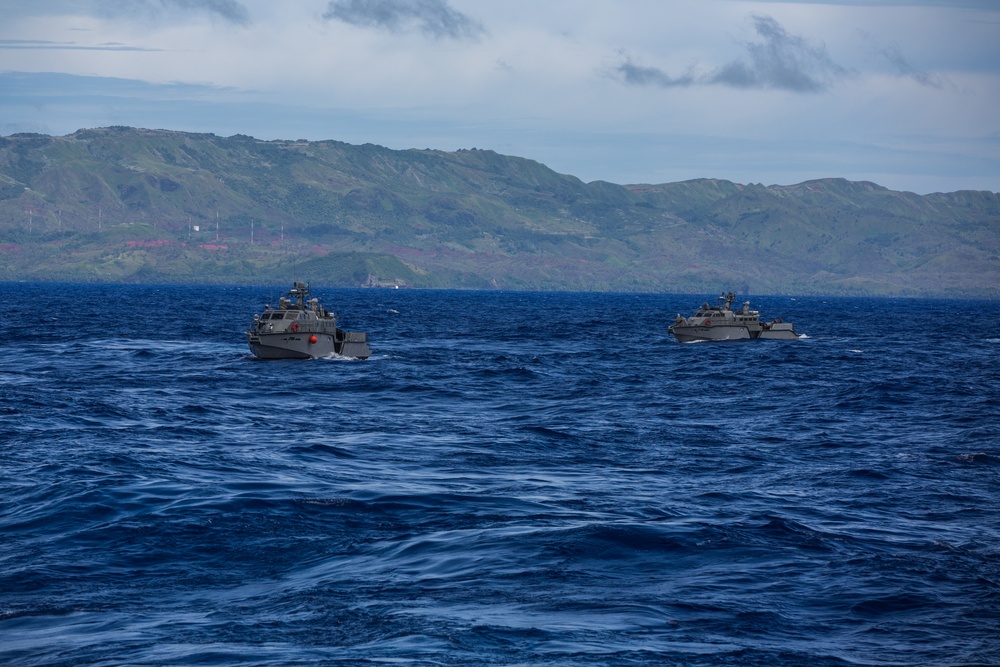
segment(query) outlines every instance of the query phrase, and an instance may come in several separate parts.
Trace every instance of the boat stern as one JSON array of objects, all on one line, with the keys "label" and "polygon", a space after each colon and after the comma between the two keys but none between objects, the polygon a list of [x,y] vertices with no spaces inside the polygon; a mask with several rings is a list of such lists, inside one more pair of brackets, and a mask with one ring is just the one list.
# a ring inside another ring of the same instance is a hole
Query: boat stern
[{"label": "boat stern", "polygon": [[763,339],[786,340],[794,340],[799,338],[794,329],[792,323],[773,323],[761,331],[757,338]]}]

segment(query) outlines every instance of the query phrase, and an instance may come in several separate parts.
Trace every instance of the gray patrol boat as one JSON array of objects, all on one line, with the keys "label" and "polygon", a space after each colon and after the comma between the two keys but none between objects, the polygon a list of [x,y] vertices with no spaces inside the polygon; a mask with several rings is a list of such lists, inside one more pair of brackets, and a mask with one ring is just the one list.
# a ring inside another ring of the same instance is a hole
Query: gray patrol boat
[{"label": "gray patrol boat", "polygon": [[735,298],[735,294],[731,291],[719,297],[720,305],[711,308],[706,301],[691,317],[685,318],[678,314],[672,326],[668,327],[668,332],[674,335],[678,342],[713,341],[721,341],[751,339],[769,339],[790,340],[799,338],[792,324],[778,319],[767,322],[761,322],[759,311],[750,309],[748,300],[739,311],[732,310],[731,305]]},{"label": "gray patrol boat", "polygon": [[322,307],[316,298],[309,298],[309,284],[296,281],[286,297],[280,297],[278,307],[265,306],[263,314],[255,315],[251,326],[246,332],[249,348],[256,357],[263,359],[307,359],[335,355],[363,359],[367,359],[371,354],[366,333],[345,331],[337,327],[335,314]]}]

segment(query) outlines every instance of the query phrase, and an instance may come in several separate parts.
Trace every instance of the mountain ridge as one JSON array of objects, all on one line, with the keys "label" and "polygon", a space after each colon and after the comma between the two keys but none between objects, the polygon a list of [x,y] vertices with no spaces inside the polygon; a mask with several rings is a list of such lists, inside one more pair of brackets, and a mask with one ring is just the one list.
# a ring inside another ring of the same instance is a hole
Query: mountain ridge
[{"label": "mountain ridge", "polygon": [[84,130],[62,137],[27,133],[0,137],[0,279],[141,282],[283,283],[293,274],[333,285],[629,291],[709,292],[746,285],[758,293],[1000,297],[1000,194],[973,190],[920,195],[844,178],[815,179],[792,185],[741,184],[708,178],[661,184],[586,183],[533,160],[482,150],[389,149],[369,143],[358,146],[337,141],[263,140],[117,126]]}]

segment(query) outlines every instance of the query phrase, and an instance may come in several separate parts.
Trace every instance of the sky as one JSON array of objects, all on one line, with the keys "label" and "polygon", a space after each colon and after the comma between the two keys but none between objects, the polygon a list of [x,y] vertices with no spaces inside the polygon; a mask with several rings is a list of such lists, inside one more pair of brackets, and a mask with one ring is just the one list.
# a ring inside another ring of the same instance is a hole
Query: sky
[{"label": "sky", "polygon": [[967,189],[1000,191],[1000,0],[287,0],[0,0],[0,135],[29,132],[66,136],[80,129],[114,125],[278,139],[334,140],[394,148],[485,149],[535,160],[563,174],[621,184],[662,183],[701,178],[784,185],[835,176],[923,194]]}]

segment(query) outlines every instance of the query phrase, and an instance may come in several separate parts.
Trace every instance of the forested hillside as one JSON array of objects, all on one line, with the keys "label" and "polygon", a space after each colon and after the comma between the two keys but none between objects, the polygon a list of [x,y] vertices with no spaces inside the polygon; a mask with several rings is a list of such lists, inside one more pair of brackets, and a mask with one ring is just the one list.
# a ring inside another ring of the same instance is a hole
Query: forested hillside
[{"label": "forested hillside", "polygon": [[834,178],[784,186],[743,185],[711,179],[652,185],[588,184],[533,161],[484,150],[392,150],[372,145],[355,146],[335,141],[261,141],[241,134],[232,137],[116,127],[80,131],[62,138],[26,133],[0,138],[0,280],[274,283],[297,277],[319,284],[528,289],[709,292],[732,288],[765,293],[1000,297],[1000,195],[969,191],[922,196]]}]

